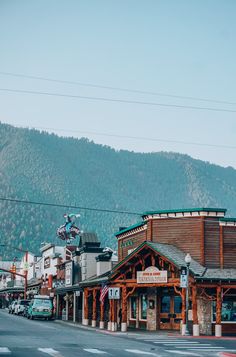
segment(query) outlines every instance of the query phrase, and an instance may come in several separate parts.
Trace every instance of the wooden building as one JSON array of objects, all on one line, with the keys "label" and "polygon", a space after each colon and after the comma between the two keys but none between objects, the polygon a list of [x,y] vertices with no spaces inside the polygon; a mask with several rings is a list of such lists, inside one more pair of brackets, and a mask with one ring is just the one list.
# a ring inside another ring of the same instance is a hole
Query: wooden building
[{"label": "wooden building", "polygon": [[[200,334],[221,336],[223,334],[236,333],[236,219],[230,218],[225,218],[226,209],[212,208],[188,209],[147,212],[143,214],[142,219],[139,223],[121,230],[115,234],[118,242],[118,251],[119,261],[109,274],[92,279],[83,281],[82,286],[84,290],[83,318],[85,323],[115,331],[119,328],[125,332],[128,327],[151,330],[181,330],[184,334],[186,327],[186,317],[192,333],[196,336]],[[192,260],[189,268],[188,311],[186,311],[186,288],[182,288],[180,282],[180,271],[185,264],[185,257],[188,252],[191,256]],[[116,290],[118,299],[105,299],[101,304],[100,297],[104,284]],[[104,315],[108,309],[108,317],[106,322]]]}]

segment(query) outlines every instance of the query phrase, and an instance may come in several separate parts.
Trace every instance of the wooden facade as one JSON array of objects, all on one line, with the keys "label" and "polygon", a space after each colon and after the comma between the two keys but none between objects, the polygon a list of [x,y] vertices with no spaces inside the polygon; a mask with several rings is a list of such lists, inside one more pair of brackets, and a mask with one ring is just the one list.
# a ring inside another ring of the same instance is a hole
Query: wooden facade
[{"label": "wooden facade", "polygon": [[[226,209],[199,208],[195,209],[170,211],[147,212],[142,216],[142,222],[117,232],[119,262],[110,273],[91,281],[83,282],[84,294],[84,318],[87,323],[114,331],[119,327],[123,332],[129,327],[152,330],[184,330],[187,321],[193,335],[216,333],[217,337],[224,333],[236,333],[236,262],[235,258],[236,248],[236,220],[224,218]],[[190,267],[188,295],[189,295],[189,310],[186,312],[186,288],[181,288],[180,281],[180,270],[185,264],[184,258],[187,253],[191,254],[192,260]],[[118,289],[120,293],[119,299],[106,299],[103,305],[98,301],[103,284]],[[92,314],[91,321],[89,321],[89,296],[92,296]],[[105,308],[109,311],[106,322],[104,312]]]}]

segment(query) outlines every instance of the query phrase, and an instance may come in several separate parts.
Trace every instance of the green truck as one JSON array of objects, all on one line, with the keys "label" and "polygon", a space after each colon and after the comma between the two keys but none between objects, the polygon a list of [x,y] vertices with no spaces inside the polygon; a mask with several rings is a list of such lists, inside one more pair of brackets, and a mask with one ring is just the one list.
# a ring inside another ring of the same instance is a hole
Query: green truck
[{"label": "green truck", "polygon": [[51,319],[53,315],[53,304],[52,300],[49,296],[43,295],[35,295],[33,299],[30,303],[28,308],[27,317],[29,319],[39,318],[43,318],[47,320]]}]

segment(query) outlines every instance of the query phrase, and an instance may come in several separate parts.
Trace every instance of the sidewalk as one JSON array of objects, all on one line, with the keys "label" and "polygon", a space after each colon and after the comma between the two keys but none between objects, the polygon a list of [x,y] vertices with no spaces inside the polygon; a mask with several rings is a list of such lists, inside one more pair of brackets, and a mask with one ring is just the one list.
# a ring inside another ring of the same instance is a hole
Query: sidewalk
[{"label": "sidewalk", "polygon": [[96,328],[89,326],[85,326],[80,323],[77,322],[75,323],[71,321],[54,320],[54,322],[62,324],[81,329],[87,330],[94,331],[98,333],[109,334],[115,336],[119,336],[132,338],[133,337],[137,338],[152,339],[156,337],[158,340],[158,338],[171,337],[191,339],[198,339],[231,340],[235,340],[236,342],[236,335],[235,337],[227,336],[220,337],[210,336],[197,336],[199,337],[191,336],[183,336],[178,332],[180,331],[163,331],[165,330],[157,331],[148,331],[132,329],[125,332],[118,331],[114,332],[106,330],[99,329],[97,326]]}]

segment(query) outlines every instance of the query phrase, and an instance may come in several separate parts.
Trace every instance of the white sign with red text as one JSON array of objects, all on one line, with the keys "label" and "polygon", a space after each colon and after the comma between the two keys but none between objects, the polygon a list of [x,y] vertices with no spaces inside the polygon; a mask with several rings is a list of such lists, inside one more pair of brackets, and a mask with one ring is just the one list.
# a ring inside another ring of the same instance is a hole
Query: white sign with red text
[{"label": "white sign with red text", "polygon": [[142,271],[137,271],[137,283],[139,284],[158,283],[166,283],[167,281],[167,271],[161,271],[157,268],[153,266],[151,266]]}]

